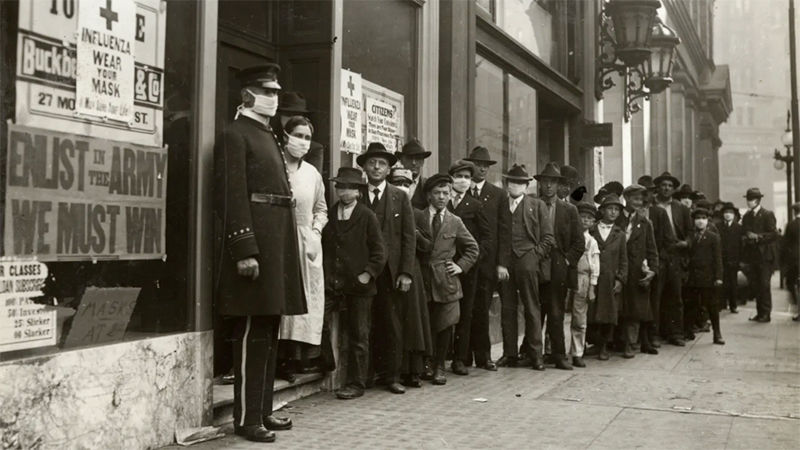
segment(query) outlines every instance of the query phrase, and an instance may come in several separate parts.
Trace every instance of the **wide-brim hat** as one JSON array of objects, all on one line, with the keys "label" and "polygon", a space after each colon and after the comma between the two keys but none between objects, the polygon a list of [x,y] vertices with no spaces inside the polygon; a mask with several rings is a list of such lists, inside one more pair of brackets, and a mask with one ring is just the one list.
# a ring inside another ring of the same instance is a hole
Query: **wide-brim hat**
[{"label": "wide-brim hat", "polygon": [[701,191],[694,191],[692,194],[691,199],[694,201],[702,200],[707,198],[705,194]]},{"label": "wide-brim hat", "polygon": [[451,184],[453,183],[453,178],[448,174],[439,173],[433,175],[426,180],[423,186],[423,192],[427,193],[434,188],[439,185],[445,182]]},{"label": "wide-brim hat", "polygon": [[618,197],[623,195],[624,190],[624,186],[620,182],[616,181],[610,181],[603,186],[608,192],[617,195]]},{"label": "wide-brim hat", "polygon": [[713,210],[713,204],[709,201],[706,199],[699,199],[695,204],[695,209],[699,208],[709,210],[709,211]]},{"label": "wide-brim hat", "polygon": [[633,184],[628,186],[624,188],[623,195],[626,197],[637,194],[645,194],[648,190],[643,186],[639,184]]},{"label": "wide-brim hat", "polygon": [[721,211],[724,212],[730,210],[736,212],[734,213],[739,213],[739,209],[731,202],[724,202],[722,205]]},{"label": "wide-brim hat", "polygon": [[597,209],[594,204],[589,202],[583,201],[576,205],[579,213],[586,213],[596,217],[597,213]]},{"label": "wide-brim hat", "polygon": [[562,165],[560,169],[561,176],[566,180],[572,182],[577,182],[579,178],[578,170],[574,167],[569,165]]},{"label": "wide-brim hat", "polygon": [[341,184],[357,185],[360,186],[367,185],[363,178],[363,174],[361,170],[357,168],[349,167],[340,167],[337,172],[337,176],[331,179],[336,183]]},{"label": "wide-brim hat", "polygon": [[623,204],[622,204],[618,195],[613,193],[610,193],[604,197],[598,209],[602,210],[607,207],[612,205],[616,205],[623,209]]},{"label": "wide-brim hat", "polygon": [[363,167],[366,162],[369,158],[378,157],[386,159],[391,167],[396,163],[398,159],[396,155],[388,151],[382,143],[374,142],[369,144],[365,153],[359,155],[356,159],[357,164]]},{"label": "wide-brim hat", "polygon": [[263,65],[252,66],[241,70],[236,76],[242,87],[254,86],[272,89],[282,89],[278,81],[278,76],[281,70],[279,65],[274,63],[261,64]]},{"label": "wide-brim hat", "polygon": [[691,211],[691,217],[694,219],[696,216],[701,214],[706,216],[707,217],[711,217],[711,215],[710,211],[706,208],[696,208]]},{"label": "wide-brim hat", "polygon": [[526,182],[524,183],[530,182],[533,178],[528,173],[526,169],[524,164],[518,164],[514,163],[508,172],[502,175],[503,178],[509,181]]},{"label": "wide-brim hat", "polygon": [[471,151],[469,155],[465,160],[470,161],[474,163],[482,163],[490,165],[493,165],[497,163],[497,161],[492,160],[489,151],[486,147],[481,146],[477,146]]},{"label": "wide-brim hat", "polygon": [[545,166],[541,173],[534,176],[534,177],[538,182],[544,178],[552,178],[560,181],[565,179],[562,175],[559,167],[557,163],[553,162],[548,162]]},{"label": "wide-brim hat", "polygon": [[424,159],[429,157],[433,153],[426,151],[420,141],[415,138],[407,142],[397,154],[397,156],[406,156],[414,158],[420,158]]},{"label": "wide-brim hat", "polygon": [[680,185],[680,181],[669,172],[667,171],[654,179],[653,182],[655,186],[656,186],[660,185],[662,181],[668,180],[672,182],[674,187],[678,187]]},{"label": "wide-brim hat", "polygon": [[687,184],[682,184],[680,188],[673,193],[673,198],[677,199],[686,198],[692,198],[695,192],[691,187],[691,186]]},{"label": "wide-brim hat", "polygon": [[651,175],[643,175],[637,180],[637,184],[638,184],[644,187],[649,190],[652,190],[656,188],[656,186]]},{"label": "wide-brim hat", "polygon": [[452,176],[457,172],[463,170],[469,170],[471,175],[474,175],[475,167],[474,163],[465,159],[461,159],[454,162],[449,168],[448,173]]},{"label": "wide-brim hat", "polygon": [[283,113],[306,115],[312,112],[307,109],[307,102],[305,98],[300,92],[288,91],[286,92],[282,92],[279,97],[279,101],[278,112]]},{"label": "wide-brim hat", "polygon": [[751,188],[746,191],[746,195],[744,197],[748,200],[755,199],[759,199],[764,197],[765,196],[761,193],[759,188],[755,187],[756,188]]},{"label": "wide-brim hat", "polygon": [[570,198],[577,202],[581,202],[584,197],[588,191],[586,187],[584,186],[579,186],[570,194]]},{"label": "wide-brim hat", "polygon": [[601,204],[603,200],[607,195],[611,194],[605,187],[601,187],[598,191],[593,198],[594,202],[597,204]]},{"label": "wide-brim hat", "polygon": [[394,167],[391,171],[389,178],[390,180],[403,179],[409,182],[413,182],[413,175],[411,170],[400,167]]}]

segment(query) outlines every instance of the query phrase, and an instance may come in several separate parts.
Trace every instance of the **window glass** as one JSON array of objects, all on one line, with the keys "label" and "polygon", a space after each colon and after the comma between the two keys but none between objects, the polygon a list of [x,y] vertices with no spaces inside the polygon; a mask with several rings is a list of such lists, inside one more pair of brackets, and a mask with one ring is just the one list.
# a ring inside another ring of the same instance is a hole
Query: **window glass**
[{"label": "window glass", "polygon": [[551,62],[551,58],[556,41],[556,36],[553,32],[555,24],[554,20],[555,2],[551,0],[496,0],[497,13],[496,15],[497,25],[512,37],[534,54],[547,62]]},{"label": "window glass", "polygon": [[537,124],[537,99],[535,89],[510,74],[508,78],[509,118],[509,159],[513,162],[524,163],[530,173],[535,173],[537,168],[536,160]]},{"label": "window glass", "polygon": [[[476,56],[476,79],[475,88],[476,94],[475,132],[476,146],[485,146],[489,151],[493,160],[497,161],[504,172],[507,168],[507,160],[505,148],[504,127],[504,75],[501,69],[480,56]],[[500,171],[495,170],[489,172],[489,181],[495,183],[500,181]]]},{"label": "window glass", "polygon": [[[163,83],[163,122],[155,126],[163,127],[163,143],[167,148],[166,210],[164,214],[165,232],[162,243],[166,258],[151,260],[93,260],[82,256],[70,261],[45,262],[48,274],[42,290],[44,295],[29,300],[34,303],[46,306],[46,311],[55,311],[55,345],[0,351],[0,360],[50,353],[63,349],[135,339],[188,330],[189,304],[187,300],[188,245],[189,227],[194,221],[189,218],[189,183],[194,151],[191,144],[195,81],[194,66],[196,55],[196,2],[169,0],[167,4]],[[4,124],[15,117],[15,92],[16,42],[19,30],[15,8],[9,8],[10,2],[2,2],[2,42],[11,44],[14,50],[6,52],[2,80],[3,97],[0,121]],[[8,321],[9,297],[7,289],[0,289],[2,300],[0,308],[0,340],[13,324]],[[4,126],[0,138],[0,169],[4,175],[8,152],[8,127]],[[6,180],[4,176],[0,213],[5,221]],[[157,31],[146,23],[143,33]],[[4,247],[0,255],[7,256],[10,249]],[[89,199],[99,203],[105,199]]]}]

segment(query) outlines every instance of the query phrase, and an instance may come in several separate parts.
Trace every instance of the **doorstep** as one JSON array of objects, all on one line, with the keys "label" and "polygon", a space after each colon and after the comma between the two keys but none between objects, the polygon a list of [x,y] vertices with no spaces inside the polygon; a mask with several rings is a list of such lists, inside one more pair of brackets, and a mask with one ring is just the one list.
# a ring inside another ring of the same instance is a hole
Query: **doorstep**
[{"label": "doorstep", "polygon": [[[297,374],[295,383],[291,383],[281,379],[275,381],[273,404],[277,407],[298,399],[312,395],[322,390],[324,375],[320,373],[313,374]],[[232,423],[234,395],[232,384],[225,385],[219,384],[215,381],[213,388],[213,426],[224,426]]]}]

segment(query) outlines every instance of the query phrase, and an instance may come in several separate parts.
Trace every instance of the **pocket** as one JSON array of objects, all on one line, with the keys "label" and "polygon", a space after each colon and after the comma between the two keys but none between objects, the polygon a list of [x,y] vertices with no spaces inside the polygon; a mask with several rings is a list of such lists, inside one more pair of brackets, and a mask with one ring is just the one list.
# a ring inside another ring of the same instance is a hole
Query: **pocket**
[{"label": "pocket", "polygon": [[452,276],[447,272],[445,263],[438,263],[432,267],[434,288],[438,289],[439,291],[448,295],[456,294],[459,289],[459,280],[457,276]]}]

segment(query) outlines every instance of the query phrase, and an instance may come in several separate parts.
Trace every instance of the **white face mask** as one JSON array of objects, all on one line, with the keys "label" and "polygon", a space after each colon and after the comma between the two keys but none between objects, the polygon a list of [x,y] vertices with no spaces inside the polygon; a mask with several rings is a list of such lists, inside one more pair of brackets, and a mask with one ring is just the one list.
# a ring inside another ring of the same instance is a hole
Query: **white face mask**
[{"label": "white face mask", "polygon": [[297,159],[299,159],[306,155],[310,148],[311,142],[307,140],[294,136],[287,134],[288,138],[287,142],[285,146],[290,155]]},{"label": "white face mask", "polygon": [[758,201],[758,200],[753,199],[751,200],[747,200],[747,205],[749,209],[753,209],[759,204]]},{"label": "white face mask", "polygon": [[708,219],[706,218],[698,218],[696,219],[695,220],[695,224],[696,228],[703,230],[707,227],[708,223]]},{"label": "white face mask", "polygon": [[690,208],[691,210],[692,204],[692,200],[688,198],[684,198],[680,199],[680,203],[681,203],[688,208]]},{"label": "white face mask", "polygon": [[733,221],[735,217],[735,214],[733,213],[727,212],[723,214],[723,218],[727,221]]},{"label": "white face mask", "polygon": [[467,178],[458,178],[454,180],[453,185],[453,189],[459,193],[464,193],[469,189],[471,184],[471,180]]},{"label": "white face mask", "polygon": [[276,95],[269,96],[256,94],[249,90],[247,92],[251,94],[254,98],[254,103],[252,107],[253,111],[261,115],[271,117],[275,116],[278,106],[278,96]]},{"label": "white face mask", "polygon": [[508,183],[506,189],[509,194],[512,198],[516,198],[520,196],[524,193],[527,188],[526,184]]}]

